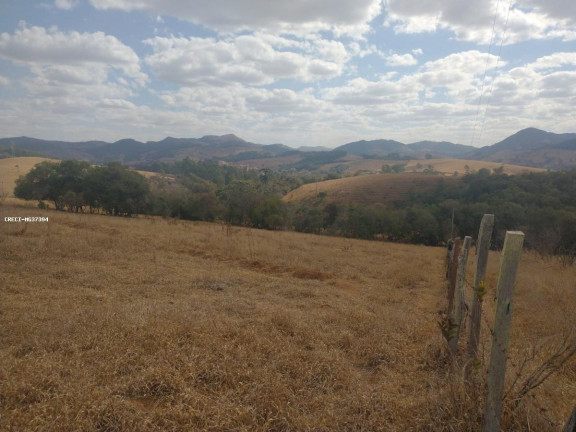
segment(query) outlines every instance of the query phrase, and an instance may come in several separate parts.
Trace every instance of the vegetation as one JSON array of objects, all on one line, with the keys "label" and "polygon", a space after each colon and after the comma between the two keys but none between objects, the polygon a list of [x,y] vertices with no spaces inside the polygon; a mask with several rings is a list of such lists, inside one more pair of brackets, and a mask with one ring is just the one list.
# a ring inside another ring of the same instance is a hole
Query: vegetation
[{"label": "vegetation", "polygon": [[[460,373],[454,373],[437,321],[437,311],[446,305],[443,281],[444,249],[246,228],[159,218],[109,218],[12,206],[10,198],[2,209],[5,215],[49,216],[49,223],[5,224],[0,234],[0,293],[2,300],[0,335],[0,361],[2,375],[0,431],[107,431],[140,432],[206,430],[271,431],[338,430],[464,432],[480,430],[488,352],[484,351],[472,386],[465,386]],[[575,363],[568,363],[516,405],[517,390],[563,340],[564,331],[574,326],[575,295],[572,270],[530,254],[523,255],[516,292],[506,387],[514,389],[506,396],[502,430],[561,431],[576,398]],[[485,314],[492,316],[499,255],[491,253],[486,282]],[[489,347],[490,329],[483,327],[480,347]]]},{"label": "vegetation", "polygon": [[[490,213],[495,214],[495,233],[493,245],[497,248],[502,246],[506,230],[522,230],[526,235],[526,246],[546,254],[561,255],[570,263],[576,256],[576,170],[565,172],[534,173],[512,176],[503,174],[501,169],[492,173],[482,168],[476,173],[465,175],[457,180],[435,176],[434,182],[428,182],[428,187],[414,187],[403,194],[390,194],[386,201],[361,202],[359,195],[368,193],[367,186],[362,184],[346,193],[355,197],[354,201],[330,201],[330,195],[342,194],[349,182],[327,192],[322,192],[322,199],[309,200],[303,199],[301,205],[316,207],[321,211],[328,204],[338,207],[339,218],[332,224],[323,226],[325,233],[371,239],[379,238],[392,241],[439,245],[452,236],[474,235],[483,214]],[[299,224],[295,228],[307,232],[316,232]],[[385,191],[383,184],[378,191],[373,191],[374,195]],[[314,214],[312,209],[300,213]],[[392,178],[387,184],[395,184],[396,180]],[[312,219],[311,223],[317,228],[317,223]],[[372,182],[377,185],[377,175]]]},{"label": "vegetation", "polygon": [[[397,174],[405,165],[383,165],[386,176],[359,176],[354,182],[362,186],[355,201],[339,201],[332,198],[333,193],[341,195],[351,183],[351,179],[334,180],[334,190],[318,193],[312,200],[281,199],[309,180],[267,169],[256,171],[210,162],[197,162],[187,158],[173,163],[158,163],[140,168],[157,169],[166,175],[153,180],[151,188],[142,176],[115,163],[102,167],[93,167],[81,161],[45,162],[37,166],[17,182],[15,193],[20,198],[52,201],[57,209],[80,212],[86,209],[114,215],[127,215],[142,213],[205,221],[223,220],[231,224],[266,229],[292,229],[296,231],[431,245],[440,245],[453,235],[472,235],[484,213],[496,214],[494,246],[501,247],[506,230],[522,230],[526,235],[526,246],[544,253],[564,256],[568,265],[575,260],[576,252],[576,171],[534,173],[512,176],[504,174],[502,166],[491,171],[484,169],[456,178],[439,176],[431,165],[421,174]],[[371,188],[382,197],[377,199],[368,195]],[[329,156],[328,152],[318,156]]]},{"label": "vegetation", "polygon": [[92,167],[88,162],[72,160],[67,160],[60,162],[42,162],[35,167],[25,176],[18,179],[14,190],[15,196],[24,199],[41,201],[46,200],[52,201],[57,210],[67,210],[71,212],[82,212],[87,206],[91,213],[101,211],[107,214],[119,216],[126,216],[147,211],[150,191],[148,183],[142,175],[126,169],[118,163],[111,163],[103,167]]}]

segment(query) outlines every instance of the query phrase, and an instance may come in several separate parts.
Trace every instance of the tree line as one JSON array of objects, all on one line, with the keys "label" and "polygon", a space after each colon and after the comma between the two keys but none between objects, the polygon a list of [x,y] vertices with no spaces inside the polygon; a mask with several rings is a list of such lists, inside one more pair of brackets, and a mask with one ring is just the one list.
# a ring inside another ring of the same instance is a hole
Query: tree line
[{"label": "tree line", "polygon": [[105,166],[91,166],[87,161],[65,160],[59,163],[46,161],[37,165],[25,176],[19,178],[16,183],[15,190],[15,197],[31,200],[38,200],[44,204],[45,200],[52,201],[56,209],[77,212],[89,211],[91,213],[104,213],[117,216],[130,216],[137,213],[144,213],[149,209],[150,187],[146,179],[139,173],[125,169],[120,163],[110,163]]},{"label": "tree line", "polygon": [[281,196],[305,183],[323,179],[292,174],[279,173],[269,169],[250,170],[208,161],[200,162],[187,159],[170,163],[158,163],[140,168],[154,169],[165,174],[149,180],[117,163],[94,167],[82,161],[43,162],[17,181],[15,195],[22,198],[53,202],[55,209],[77,212],[85,211],[124,216],[140,213],[185,219],[210,221],[221,220],[231,224],[267,229],[289,229],[303,232],[439,246],[452,236],[474,235],[478,228],[482,214],[495,213],[494,247],[501,246],[506,230],[522,230],[526,235],[526,246],[545,253],[576,256],[576,171],[538,173],[510,176],[499,170],[492,172],[485,169],[464,175],[458,182],[439,181],[433,191],[411,191],[403,201],[393,203],[376,203],[368,205],[347,205],[331,201],[325,193],[321,193],[310,203],[286,203]]}]

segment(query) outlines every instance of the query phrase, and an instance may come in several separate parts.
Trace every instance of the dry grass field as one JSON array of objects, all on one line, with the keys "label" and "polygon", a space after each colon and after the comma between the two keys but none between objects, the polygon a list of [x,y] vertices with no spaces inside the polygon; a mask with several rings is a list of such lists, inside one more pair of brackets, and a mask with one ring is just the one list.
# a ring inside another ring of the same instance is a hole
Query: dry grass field
[{"label": "dry grass field", "polygon": [[[545,169],[539,168],[485,161],[481,161],[460,159],[447,159],[436,159],[400,161],[391,161],[372,159],[362,159],[349,162],[348,167],[345,171],[345,175],[353,175],[359,171],[364,171],[376,173],[381,171],[382,165],[388,165],[392,166],[396,164],[406,163],[405,170],[411,172],[422,172],[431,165],[435,171],[444,175],[451,176],[456,172],[460,175],[466,174],[466,165],[470,171],[478,171],[483,168],[485,168],[491,171],[502,167],[505,174],[516,175],[531,172],[545,172]],[[326,170],[339,164],[331,164],[321,167]]]},{"label": "dry grass field", "polygon": [[411,190],[425,191],[429,188],[434,188],[438,181],[457,181],[456,178],[408,173],[398,174],[371,174],[324,181],[322,182],[306,184],[288,193],[283,199],[289,202],[296,201],[311,201],[317,199],[319,194],[325,195],[324,202],[335,202],[347,204],[368,204],[380,202],[391,202],[403,200]]},{"label": "dry grass field", "polygon": [[[481,365],[471,386],[464,386],[461,366],[451,362],[438,326],[439,313],[445,306],[444,249],[237,228],[223,225],[145,218],[129,219],[38,210],[8,199],[0,209],[0,398],[0,430],[30,432],[97,431],[102,432],[205,431],[477,431],[481,422],[486,365]],[[526,253],[522,259],[514,309],[507,390],[518,373],[521,381],[552,353],[566,332],[574,332],[576,303],[575,268],[563,268],[555,261]],[[573,360],[512,410],[515,389],[506,396],[503,431],[559,431],[576,401],[576,364]],[[499,256],[495,252],[490,258],[485,322],[489,322]],[[47,216],[48,223],[4,223],[6,216]],[[488,328],[483,328],[483,359],[489,358]]]},{"label": "dry grass field", "polygon": [[54,161],[51,159],[40,157],[17,157],[15,158],[10,158],[0,159],[0,195],[4,194],[7,196],[13,196],[14,189],[16,180],[22,175],[26,175],[35,165],[44,161]]}]

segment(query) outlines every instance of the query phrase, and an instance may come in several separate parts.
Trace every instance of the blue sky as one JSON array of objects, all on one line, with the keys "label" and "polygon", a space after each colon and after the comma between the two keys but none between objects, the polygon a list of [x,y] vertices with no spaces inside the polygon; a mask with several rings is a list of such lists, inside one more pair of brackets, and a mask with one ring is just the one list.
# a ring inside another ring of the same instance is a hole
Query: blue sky
[{"label": "blue sky", "polygon": [[407,143],[422,140],[444,140],[476,146],[490,145],[528,126],[559,133],[576,132],[576,2],[561,0],[297,0],[75,0],[38,1],[0,1],[0,137],[25,135],[44,139],[113,141],[129,137],[144,141],[161,139],[167,136],[186,137],[232,133],[252,142],[270,144],[335,146],[361,139],[395,139]]}]

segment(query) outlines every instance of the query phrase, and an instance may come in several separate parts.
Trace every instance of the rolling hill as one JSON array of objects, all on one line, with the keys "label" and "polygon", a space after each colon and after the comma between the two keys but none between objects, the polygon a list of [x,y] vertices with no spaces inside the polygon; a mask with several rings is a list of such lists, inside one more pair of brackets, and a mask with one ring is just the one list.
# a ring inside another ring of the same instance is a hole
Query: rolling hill
[{"label": "rolling hill", "polygon": [[[345,173],[351,174],[358,171],[372,172],[372,174],[359,175],[324,181],[316,183],[306,184],[288,193],[283,199],[288,202],[300,201],[309,202],[316,202],[320,196],[323,203],[336,202],[342,204],[369,204],[400,201],[404,199],[411,190],[424,191],[434,188],[440,181],[456,181],[467,172],[472,172],[487,169],[491,171],[495,169],[501,169],[504,174],[515,175],[533,172],[545,172],[545,169],[481,161],[474,161],[462,159],[438,159],[399,161],[386,161],[370,159],[362,159],[350,162]],[[405,165],[405,172],[396,174],[379,174],[383,164],[395,165],[400,163]],[[425,174],[425,170],[432,170],[442,175]],[[327,165],[322,168],[328,171],[332,165]]]},{"label": "rolling hill", "polygon": [[55,161],[51,159],[39,157],[17,157],[15,158],[10,158],[0,159],[0,193],[10,197],[14,196],[14,189],[16,181],[20,176],[25,175],[37,164],[46,161]]},{"label": "rolling hill", "polygon": [[321,199],[323,203],[356,204],[367,204],[402,201],[412,190],[425,191],[429,188],[434,188],[439,181],[457,181],[457,178],[421,174],[401,173],[399,174],[374,174],[342,178],[304,185],[288,193],[283,199],[288,202],[302,201],[311,202]]},{"label": "rolling hill", "polygon": [[381,171],[383,165],[393,166],[397,164],[403,165],[406,172],[423,172],[431,168],[436,172],[447,176],[451,176],[455,174],[462,175],[468,172],[478,171],[481,169],[487,169],[491,171],[498,169],[502,169],[504,174],[516,175],[531,172],[542,172],[546,169],[533,167],[499,163],[495,162],[463,159],[453,159],[449,158],[437,159],[418,159],[399,161],[395,160],[367,159],[358,158],[350,161],[342,161],[335,163],[322,166],[321,170],[328,171],[339,166],[344,175],[350,176],[359,173],[377,173]]}]

